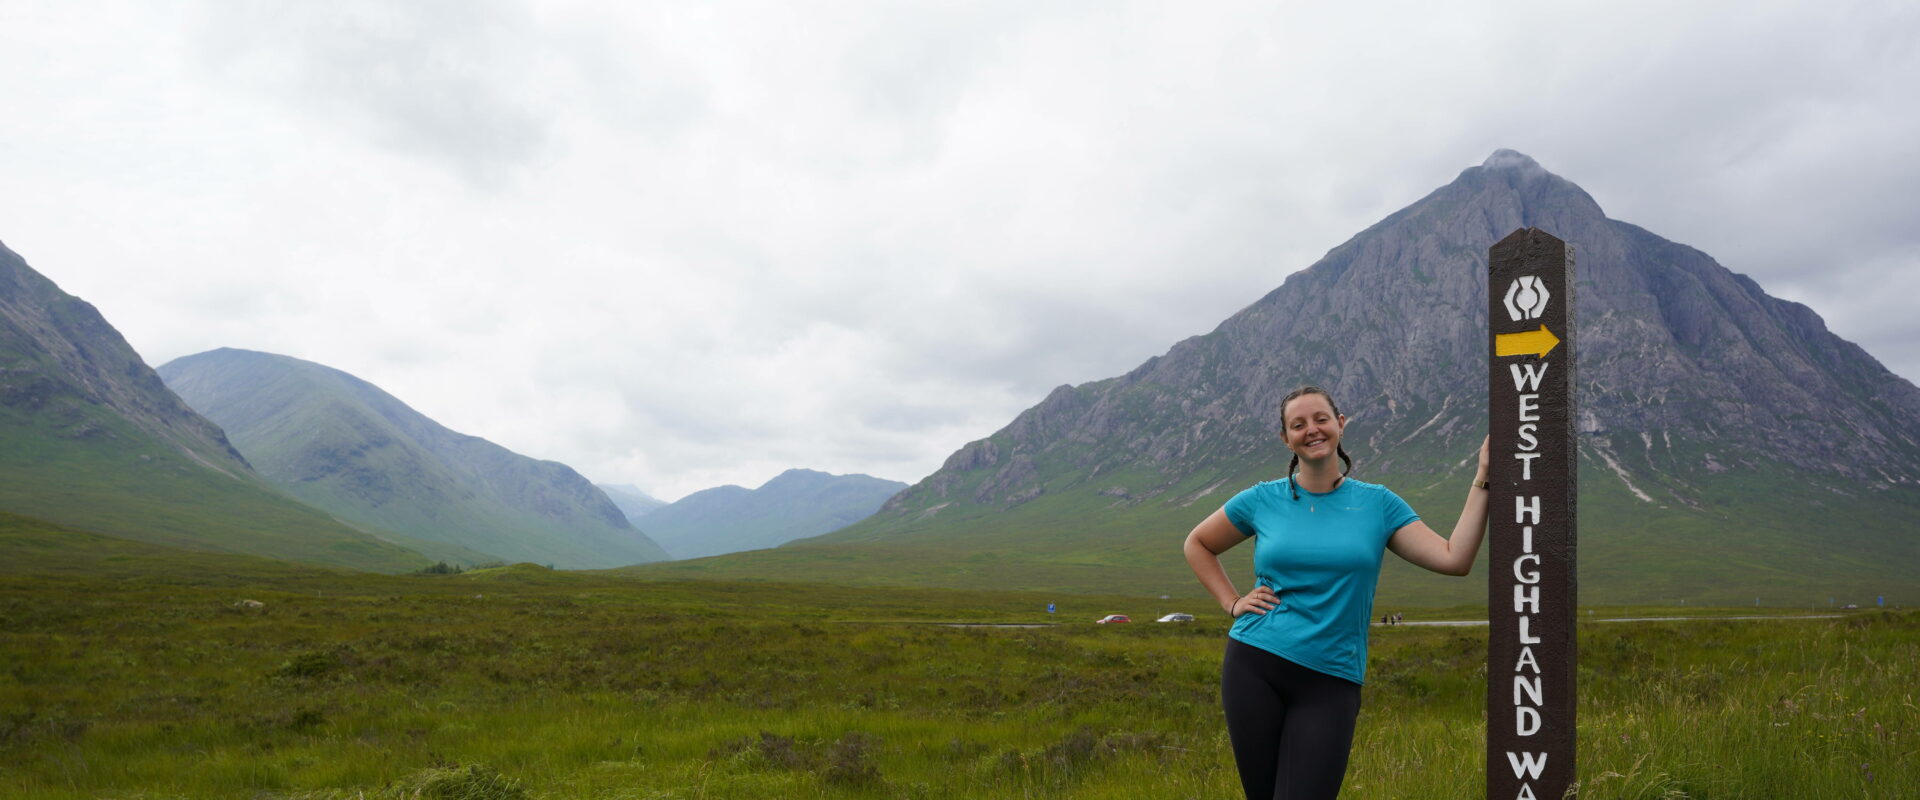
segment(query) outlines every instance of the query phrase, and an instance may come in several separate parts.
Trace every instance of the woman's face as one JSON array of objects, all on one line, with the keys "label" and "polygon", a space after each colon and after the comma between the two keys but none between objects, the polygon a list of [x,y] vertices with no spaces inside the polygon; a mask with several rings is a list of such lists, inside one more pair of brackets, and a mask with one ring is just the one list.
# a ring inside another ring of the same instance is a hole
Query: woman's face
[{"label": "woman's face", "polygon": [[1327,397],[1319,394],[1306,394],[1287,403],[1283,413],[1283,436],[1288,448],[1303,460],[1316,460],[1333,456],[1337,451],[1344,428],[1345,417],[1336,415]]}]

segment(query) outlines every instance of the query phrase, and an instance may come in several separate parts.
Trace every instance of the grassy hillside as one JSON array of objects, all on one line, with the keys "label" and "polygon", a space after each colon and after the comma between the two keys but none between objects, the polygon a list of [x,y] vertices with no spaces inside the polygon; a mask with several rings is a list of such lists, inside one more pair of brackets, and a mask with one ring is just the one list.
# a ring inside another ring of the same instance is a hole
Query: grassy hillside
[{"label": "grassy hillside", "polygon": [[159,368],[168,385],[197,410],[222,426],[234,445],[264,477],[292,496],[344,519],[480,554],[462,563],[526,560],[572,568],[605,567],[665,559],[666,553],[631,525],[604,493],[563,464],[521,456],[485,440],[446,429],[375,386],[339,370],[283,356],[233,349],[221,349],[177,359]]},{"label": "grassy hillside", "polygon": [[[30,800],[225,798],[304,800],[699,798],[1177,798],[1234,796],[1237,786],[1216,696],[1225,617],[1188,624],[1097,626],[1087,621],[1108,611],[1146,617],[1169,606],[1156,599],[644,580],[519,566],[459,575],[370,575],[278,565],[256,559],[147,550],[117,562],[132,545],[0,520],[0,564],[18,565],[29,551],[57,552],[58,572],[0,571],[0,797]],[[1903,700],[1920,679],[1920,620],[1908,612],[1864,612],[1837,619],[1582,624],[1579,772],[1582,798],[1830,797],[1905,798],[1920,794],[1920,713]],[[1347,788],[1355,797],[1460,798],[1483,785],[1484,629],[1377,628]],[[1044,622],[1045,600],[1060,600],[1059,626],[996,629],[944,627],[939,621]]]},{"label": "grassy hillside", "polygon": [[268,486],[230,445],[220,429],[178,399],[93,306],[63,291],[0,244],[0,509],[108,534],[202,550],[247,553],[373,570],[405,570],[424,562],[419,553],[299,503]]},{"label": "grassy hillside", "polygon": [[259,557],[182,549],[93,533],[0,511],[0,576],[19,578],[88,578],[114,582],[126,580],[191,580],[195,582],[223,582],[241,580],[268,582],[296,577],[343,576],[348,572]]},{"label": "grassy hillside", "polygon": [[159,440],[103,409],[77,406],[58,412],[76,417],[57,429],[47,425],[42,412],[0,406],[0,430],[5,432],[6,447],[0,448],[0,509],[90,531],[186,549],[251,554],[375,571],[404,571],[429,563],[426,556],[287,497],[239,467],[213,468],[175,446]]}]

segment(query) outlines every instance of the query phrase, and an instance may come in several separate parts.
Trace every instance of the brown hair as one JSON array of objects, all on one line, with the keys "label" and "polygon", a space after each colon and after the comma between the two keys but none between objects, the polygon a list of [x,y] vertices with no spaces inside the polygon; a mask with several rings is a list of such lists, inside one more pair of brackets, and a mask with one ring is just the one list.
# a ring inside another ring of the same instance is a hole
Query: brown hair
[{"label": "brown hair", "polygon": [[[1283,399],[1281,406],[1283,433],[1283,440],[1285,436],[1285,416],[1287,405],[1292,401],[1306,395],[1317,394],[1325,397],[1336,418],[1340,416],[1335,402],[1327,391],[1316,386],[1306,385],[1294,390]],[[1342,444],[1336,446],[1337,455],[1343,462],[1342,477],[1348,476],[1352,468],[1352,460]],[[1288,479],[1293,498],[1296,502],[1299,498],[1296,484],[1292,480],[1299,461],[1297,453],[1290,460]]]}]

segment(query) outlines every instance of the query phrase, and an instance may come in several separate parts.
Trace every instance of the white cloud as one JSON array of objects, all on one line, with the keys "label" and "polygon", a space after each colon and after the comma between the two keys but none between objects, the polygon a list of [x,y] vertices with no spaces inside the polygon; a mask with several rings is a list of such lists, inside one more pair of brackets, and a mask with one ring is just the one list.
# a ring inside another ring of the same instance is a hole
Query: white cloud
[{"label": "white cloud", "polygon": [[208,4],[188,7],[47,5],[0,10],[0,95],[10,98],[9,134],[0,144],[0,237],[65,288],[95,303],[153,363],[220,345],[271,350],[330,364],[366,378],[451,427],[669,498],[720,483],[755,485],[795,465],[915,481],[965,441],[986,435],[1057,386],[1117,375],[1240,309],[1344,239],[1506,146],[1585,186],[1612,215],[1705,250],[1779,295],[1805,302],[1903,376],[1920,377],[1919,330],[1882,294],[1837,288],[1830,276],[1903,288],[1917,279],[1920,120],[1905,97],[1920,80],[1915,11],[1884,4],[1273,5],[1031,4],[488,3]]},{"label": "white cloud", "polygon": [[314,128],[340,127],[404,154],[445,159],[476,181],[494,182],[542,155],[549,145],[547,96],[539,90],[551,71],[542,51],[523,47],[524,36],[540,34],[528,9],[513,2],[489,0],[434,0],[394,3],[371,0],[336,0],[323,4],[292,2],[217,3],[205,5],[191,43],[212,78],[246,87],[260,103],[282,103]]}]

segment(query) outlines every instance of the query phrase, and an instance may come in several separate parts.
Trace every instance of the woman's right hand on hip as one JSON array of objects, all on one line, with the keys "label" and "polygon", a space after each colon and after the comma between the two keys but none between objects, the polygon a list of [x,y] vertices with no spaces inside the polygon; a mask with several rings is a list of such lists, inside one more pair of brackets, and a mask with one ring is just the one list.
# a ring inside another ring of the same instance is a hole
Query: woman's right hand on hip
[{"label": "woman's right hand on hip", "polygon": [[1250,592],[1235,601],[1230,613],[1236,618],[1245,613],[1251,612],[1263,615],[1278,606],[1278,597],[1270,588],[1263,586],[1258,586]]}]

